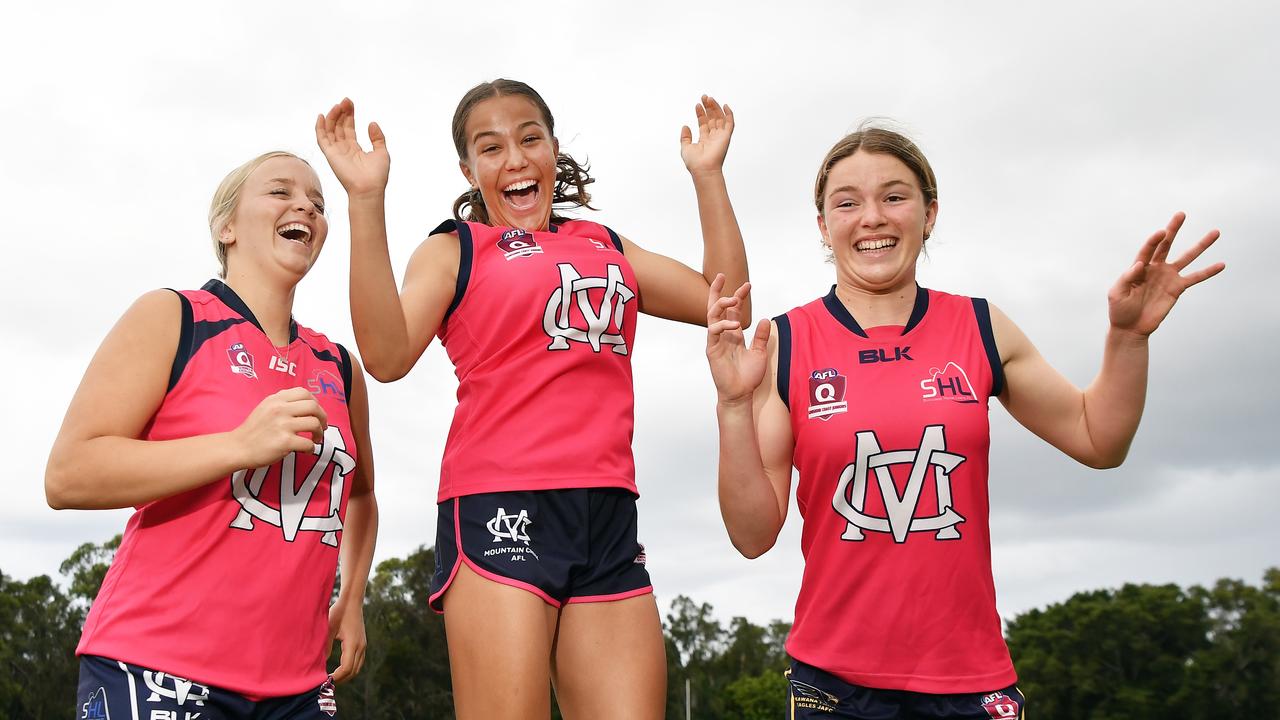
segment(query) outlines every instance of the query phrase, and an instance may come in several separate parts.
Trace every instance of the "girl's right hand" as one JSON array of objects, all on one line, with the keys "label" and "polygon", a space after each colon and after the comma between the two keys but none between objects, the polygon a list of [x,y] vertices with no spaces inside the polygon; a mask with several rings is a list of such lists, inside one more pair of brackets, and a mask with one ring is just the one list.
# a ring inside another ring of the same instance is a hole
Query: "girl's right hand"
[{"label": "girl's right hand", "polygon": [[763,319],[757,324],[750,346],[746,345],[738,309],[749,294],[750,282],[739,287],[732,296],[720,297],[726,278],[719,273],[709,288],[707,319],[708,336],[706,353],[721,404],[735,404],[749,401],[763,379],[768,363],[768,341],[772,326],[768,319]]},{"label": "girl's right hand", "polygon": [[347,192],[349,197],[381,194],[385,189],[388,181],[390,160],[385,141],[385,136],[376,122],[371,122],[368,127],[368,134],[373,148],[367,152],[361,148],[354,130],[354,104],[349,98],[345,98],[324,115],[318,115],[316,123],[316,133],[317,141],[332,170]]},{"label": "girl's right hand", "polygon": [[312,453],[315,445],[322,444],[328,416],[306,388],[296,387],[279,391],[263,399],[242,423],[230,433],[241,459],[240,465],[245,468],[265,467],[279,461],[291,452]]}]

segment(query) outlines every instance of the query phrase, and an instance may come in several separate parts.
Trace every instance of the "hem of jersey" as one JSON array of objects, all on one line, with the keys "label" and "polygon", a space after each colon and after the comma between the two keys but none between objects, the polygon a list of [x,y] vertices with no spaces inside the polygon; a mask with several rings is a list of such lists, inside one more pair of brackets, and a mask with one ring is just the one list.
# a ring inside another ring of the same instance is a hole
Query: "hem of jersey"
[{"label": "hem of jersey", "polygon": [[[197,667],[195,672],[191,672],[191,667],[180,663],[151,662],[131,653],[130,647],[108,648],[85,651],[77,650],[77,656],[96,656],[116,663],[120,663],[187,679],[216,690],[233,693],[254,702],[295,696],[305,693],[323,683],[329,674],[322,664],[320,671],[307,674],[305,681],[301,680],[295,685],[284,685],[266,692],[262,689],[252,689],[234,682],[220,682],[215,673],[211,675],[202,674]],[[122,652],[112,652],[115,648]]]},{"label": "hem of jersey", "polygon": [[612,594],[570,597],[564,603],[568,604],[593,603],[618,601],[653,593],[653,589],[652,585],[648,585],[641,588]]},{"label": "hem of jersey", "polygon": [[577,489],[617,488],[626,490],[636,497],[640,497],[637,486],[631,478],[573,478],[552,481],[542,480],[527,480],[514,482],[509,480],[493,481],[471,484],[463,490],[440,488],[437,499],[437,504],[460,497],[487,493]]},{"label": "hem of jersey", "polygon": [[975,675],[929,676],[863,672],[841,668],[803,658],[788,650],[788,655],[792,658],[828,673],[848,683],[871,688],[931,694],[962,694],[983,693],[1003,689],[1016,684],[1018,680],[1015,669],[1011,666],[996,672]]}]

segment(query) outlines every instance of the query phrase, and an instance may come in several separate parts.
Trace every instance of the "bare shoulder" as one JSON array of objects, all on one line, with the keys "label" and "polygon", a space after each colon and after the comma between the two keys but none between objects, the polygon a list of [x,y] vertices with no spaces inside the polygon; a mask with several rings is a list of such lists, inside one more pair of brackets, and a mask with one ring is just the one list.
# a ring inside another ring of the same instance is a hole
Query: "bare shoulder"
[{"label": "bare shoulder", "polygon": [[408,264],[405,279],[407,283],[414,275],[425,274],[435,277],[445,274],[456,279],[461,254],[459,236],[454,232],[440,232],[427,237],[413,253]]}]

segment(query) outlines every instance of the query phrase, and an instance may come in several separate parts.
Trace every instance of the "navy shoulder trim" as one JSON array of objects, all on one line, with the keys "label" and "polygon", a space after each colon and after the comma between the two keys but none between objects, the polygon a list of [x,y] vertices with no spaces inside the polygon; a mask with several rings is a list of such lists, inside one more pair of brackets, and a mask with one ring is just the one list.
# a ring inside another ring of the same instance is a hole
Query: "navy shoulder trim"
[{"label": "navy shoulder trim", "polygon": [[168,382],[166,393],[172,391],[181,377],[195,350],[193,343],[194,329],[193,310],[189,299],[182,293],[171,288],[166,288],[178,296],[181,304],[181,323],[180,334]]},{"label": "navy shoulder trim", "polygon": [[790,410],[789,399],[789,389],[791,357],[792,335],[788,316],[783,314],[773,318],[777,326],[778,336],[777,386],[779,395],[785,406]]},{"label": "navy shoulder trim", "polygon": [[353,372],[353,367],[349,353],[343,345],[335,343],[341,357],[340,368],[344,386],[343,385],[344,395],[349,399]]},{"label": "navy shoulder trim", "polygon": [[451,233],[456,231],[458,224],[455,220],[450,219],[441,223],[429,233],[429,236],[444,233]]},{"label": "navy shoulder trim", "polygon": [[610,228],[606,226],[601,226],[606,230],[616,250],[620,253],[624,253],[623,245],[619,236]]},{"label": "navy shoulder trim", "polygon": [[473,248],[473,241],[469,225],[465,223],[456,223],[451,220],[440,225],[432,234],[456,230],[459,242],[459,264],[454,297],[442,319],[442,323],[448,319],[460,304],[468,286],[472,270]]},{"label": "navy shoulder trim", "polygon": [[991,368],[992,380],[991,396],[998,396],[1003,392],[1005,379],[999,353],[995,340],[990,315],[988,302],[981,298],[971,298],[979,330],[985,351]]}]

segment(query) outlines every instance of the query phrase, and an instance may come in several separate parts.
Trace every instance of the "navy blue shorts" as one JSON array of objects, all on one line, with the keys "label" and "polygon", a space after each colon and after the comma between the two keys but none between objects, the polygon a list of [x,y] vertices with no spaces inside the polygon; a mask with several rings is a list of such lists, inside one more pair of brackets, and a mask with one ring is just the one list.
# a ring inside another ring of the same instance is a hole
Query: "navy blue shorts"
[{"label": "navy blue shorts", "polygon": [[465,495],[439,504],[434,576],[431,583],[431,609],[443,613],[443,597],[462,562],[486,579],[530,591],[558,609],[565,603],[613,601],[652,592],[643,546],[638,542],[636,499],[632,493],[618,487],[508,492]]},{"label": "navy blue shorts", "polygon": [[1016,686],[985,693],[955,694],[935,694],[872,688],[850,684],[820,669],[793,659],[787,674],[789,685],[788,719],[793,720],[811,720],[835,718],[847,720],[1025,720],[1025,698]]},{"label": "navy blue shorts", "polygon": [[298,695],[253,701],[239,694],[190,681],[167,673],[96,656],[81,656],[77,696],[76,717],[82,720],[330,720],[337,717],[333,683],[328,680],[318,687]]}]

